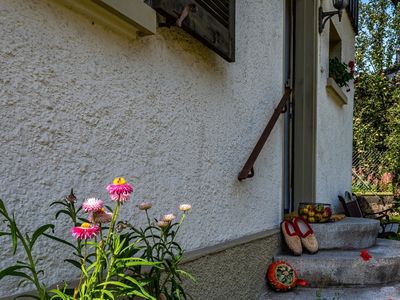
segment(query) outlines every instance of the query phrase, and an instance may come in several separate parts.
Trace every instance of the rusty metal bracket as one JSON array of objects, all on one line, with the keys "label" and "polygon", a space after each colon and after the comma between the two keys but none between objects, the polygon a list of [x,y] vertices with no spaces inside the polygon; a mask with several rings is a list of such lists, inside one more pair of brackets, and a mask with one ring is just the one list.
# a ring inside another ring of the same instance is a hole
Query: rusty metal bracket
[{"label": "rusty metal bracket", "polygon": [[277,107],[275,108],[274,112],[269,121],[266,127],[260,137],[252,152],[238,176],[238,180],[241,181],[245,179],[250,178],[254,176],[254,164],[274,127],[279,117],[279,115],[285,111],[286,104],[290,98],[292,90],[289,88],[285,88],[285,92]]}]

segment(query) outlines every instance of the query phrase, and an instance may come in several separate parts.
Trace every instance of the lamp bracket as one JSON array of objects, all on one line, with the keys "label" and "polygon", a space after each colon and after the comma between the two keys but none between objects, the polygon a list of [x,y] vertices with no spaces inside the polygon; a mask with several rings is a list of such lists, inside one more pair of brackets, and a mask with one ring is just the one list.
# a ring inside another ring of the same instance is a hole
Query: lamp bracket
[{"label": "lamp bracket", "polygon": [[342,14],[342,10],[333,11],[323,12],[323,10],[321,6],[319,9],[319,33],[322,33],[324,27],[327,21],[337,14],[339,18],[339,22],[341,22]]}]

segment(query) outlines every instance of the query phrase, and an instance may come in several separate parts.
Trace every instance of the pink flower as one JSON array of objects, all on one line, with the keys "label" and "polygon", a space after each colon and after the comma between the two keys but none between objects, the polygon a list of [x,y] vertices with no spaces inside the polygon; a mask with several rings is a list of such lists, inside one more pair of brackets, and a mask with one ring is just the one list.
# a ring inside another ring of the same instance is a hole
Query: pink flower
[{"label": "pink flower", "polygon": [[100,230],[98,226],[96,225],[92,225],[88,223],[84,223],[80,226],[77,226],[72,228],[71,232],[74,237],[81,240],[85,239],[89,239],[94,237],[98,234]]},{"label": "pink flower", "polygon": [[82,207],[85,212],[87,212],[91,213],[100,211],[103,207],[103,201],[95,198],[88,198],[83,202]]},{"label": "pink flower", "polygon": [[112,200],[120,202],[122,204],[126,202],[129,198],[131,193],[132,193],[133,189],[131,185],[127,183],[123,177],[119,177],[114,179],[113,184],[109,184],[107,187],[107,190]]},{"label": "pink flower", "polygon": [[96,212],[92,212],[89,216],[89,221],[93,223],[108,223],[111,221],[113,213],[105,211],[105,209],[103,208]]}]

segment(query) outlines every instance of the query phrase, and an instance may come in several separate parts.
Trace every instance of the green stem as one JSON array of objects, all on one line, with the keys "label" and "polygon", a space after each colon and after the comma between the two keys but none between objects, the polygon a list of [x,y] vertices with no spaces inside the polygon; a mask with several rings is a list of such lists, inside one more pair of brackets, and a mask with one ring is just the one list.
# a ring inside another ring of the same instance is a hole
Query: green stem
[{"label": "green stem", "polygon": [[169,279],[171,275],[171,273],[168,273],[167,278],[166,276],[165,280],[161,286],[160,290],[158,291],[161,293],[165,287],[167,283],[167,282]]},{"label": "green stem", "polygon": [[108,245],[109,241],[109,240],[111,237],[112,233],[114,233],[115,229],[115,223],[117,219],[118,214],[120,205],[120,203],[121,202],[117,201],[117,205],[114,212],[111,220],[110,225],[107,236],[106,241],[104,245],[104,246]]},{"label": "green stem", "polygon": [[178,226],[175,232],[175,234],[168,245],[167,250],[169,250],[171,246],[174,241],[175,237],[176,237],[179,230],[183,222],[186,217],[186,215],[184,212],[178,224]]},{"label": "green stem", "polygon": [[[82,259],[81,268],[86,268],[87,249],[87,242],[85,238],[84,245],[84,254]],[[73,296],[77,296],[78,293],[77,292],[80,290],[82,282],[84,276],[84,272],[81,272],[81,274],[79,284],[77,288],[76,293],[77,294]],[[83,294],[85,294],[84,292]],[[82,294],[81,295],[82,297]]]},{"label": "green stem", "polygon": [[153,241],[153,245],[155,245],[156,244],[153,232],[151,223],[147,210],[145,210],[146,215],[147,219],[151,234]]},{"label": "green stem", "polygon": [[[121,205],[119,201],[117,201],[117,205],[113,214],[109,229],[104,247],[105,247],[110,244],[110,240],[112,236],[115,232],[115,224],[118,216],[119,210],[120,205]],[[112,247],[110,247],[110,250],[112,254],[110,265],[108,267],[107,274],[105,282],[109,282],[108,281],[111,275],[111,273],[115,258]],[[107,286],[107,284],[105,284],[102,289],[101,292],[101,299],[103,299],[104,295],[104,291],[106,290]]]},{"label": "green stem", "polygon": [[35,264],[32,256],[31,251],[25,239],[17,227],[15,226],[16,231],[22,243],[28,258],[30,266],[34,281],[33,282],[38,292],[40,299],[46,299],[45,294],[43,291],[38,278]]}]

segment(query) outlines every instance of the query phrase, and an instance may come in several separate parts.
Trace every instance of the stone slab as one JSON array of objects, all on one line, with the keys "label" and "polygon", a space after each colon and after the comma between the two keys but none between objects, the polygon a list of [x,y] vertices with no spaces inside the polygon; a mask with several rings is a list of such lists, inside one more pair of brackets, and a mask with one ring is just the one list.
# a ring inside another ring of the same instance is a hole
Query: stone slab
[{"label": "stone slab", "polygon": [[361,287],[349,288],[340,287],[334,288],[326,288],[322,289],[316,288],[297,288],[292,291],[285,293],[278,293],[273,291],[269,291],[261,295],[260,300],[308,300],[313,299],[356,300],[396,300],[400,299],[400,285],[398,282],[397,284],[381,286],[376,286],[360,288]]},{"label": "stone slab", "polygon": [[347,217],[340,221],[328,223],[316,223],[312,224],[312,227],[319,243],[319,249],[354,249],[367,248],[375,245],[380,227],[378,220],[363,218],[355,218]]},{"label": "stone slab", "polygon": [[299,277],[308,281],[312,287],[344,285],[357,285],[362,286],[374,284],[384,284],[392,282],[400,282],[400,241],[389,240],[385,239],[377,239],[376,245],[367,249],[372,257],[369,261],[364,261],[360,256],[360,250],[322,250],[313,255],[305,254],[301,256],[283,255],[279,255],[275,256],[274,260],[283,260],[289,263],[297,270]]}]

